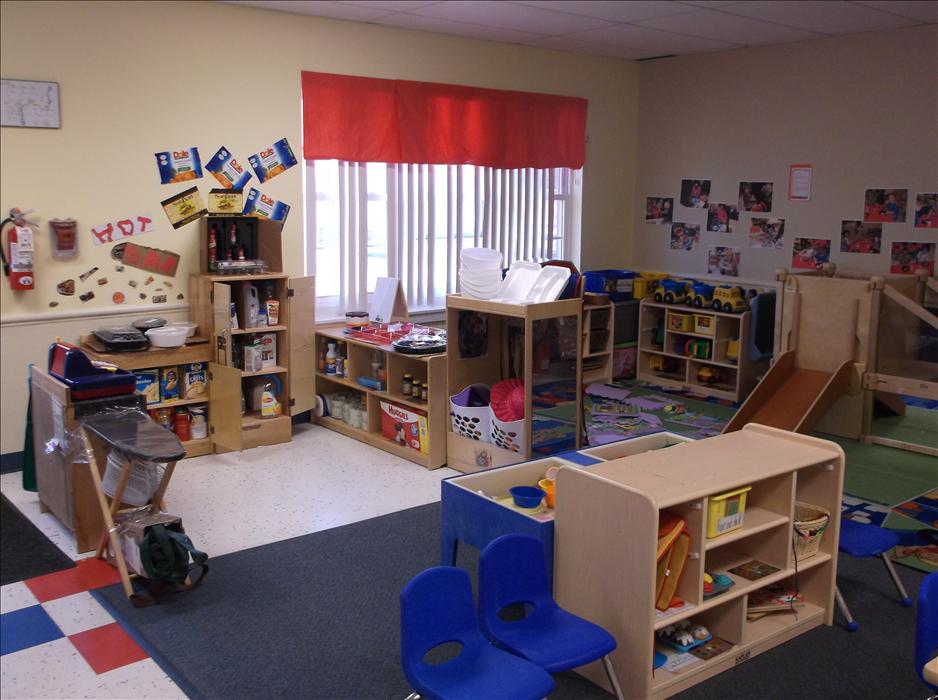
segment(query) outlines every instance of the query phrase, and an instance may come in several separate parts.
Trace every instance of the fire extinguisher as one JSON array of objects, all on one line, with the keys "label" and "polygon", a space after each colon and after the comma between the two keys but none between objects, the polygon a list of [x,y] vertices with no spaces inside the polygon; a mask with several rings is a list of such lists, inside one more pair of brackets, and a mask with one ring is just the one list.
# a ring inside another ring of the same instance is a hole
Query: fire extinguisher
[{"label": "fire extinguisher", "polygon": [[17,208],[12,208],[9,217],[0,222],[0,238],[2,238],[2,230],[9,224],[13,225],[5,245],[0,239],[0,255],[2,259],[4,275],[9,278],[11,289],[17,291],[34,290],[35,282],[33,266],[34,245],[33,241],[34,235],[31,228],[34,224],[24,218],[31,210],[23,211]]}]

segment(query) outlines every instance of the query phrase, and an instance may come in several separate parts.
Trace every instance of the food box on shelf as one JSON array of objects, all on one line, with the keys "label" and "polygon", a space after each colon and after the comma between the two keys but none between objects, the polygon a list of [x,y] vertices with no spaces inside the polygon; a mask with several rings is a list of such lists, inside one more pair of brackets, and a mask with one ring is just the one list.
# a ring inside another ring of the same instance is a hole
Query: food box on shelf
[{"label": "food box on shelf", "polygon": [[428,427],[426,414],[394,403],[382,400],[380,402],[382,435],[387,439],[425,454],[429,454]]}]

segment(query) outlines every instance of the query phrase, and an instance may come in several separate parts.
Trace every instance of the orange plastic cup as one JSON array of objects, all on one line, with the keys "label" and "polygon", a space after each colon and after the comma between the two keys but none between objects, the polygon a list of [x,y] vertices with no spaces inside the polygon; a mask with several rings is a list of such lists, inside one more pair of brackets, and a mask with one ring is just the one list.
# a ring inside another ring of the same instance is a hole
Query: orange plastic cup
[{"label": "orange plastic cup", "polygon": [[545,478],[538,481],[538,486],[545,491],[546,497],[546,502],[549,508],[555,508],[555,480]]}]

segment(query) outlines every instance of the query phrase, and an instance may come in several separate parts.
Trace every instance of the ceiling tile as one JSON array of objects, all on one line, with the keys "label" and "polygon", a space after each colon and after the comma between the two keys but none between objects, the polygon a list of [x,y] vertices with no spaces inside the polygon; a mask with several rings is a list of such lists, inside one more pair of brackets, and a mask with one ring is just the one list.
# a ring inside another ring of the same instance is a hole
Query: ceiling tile
[{"label": "ceiling tile", "polygon": [[361,7],[338,2],[311,0],[226,0],[226,4],[231,4],[256,7],[262,9],[356,21],[371,21],[377,18],[388,14],[388,10],[378,10],[366,7]]},{"label": "ceiling tile", "polygon": [[722,11],[700,10],[691,13],[637,22],[640,26],[715,40],[747,45],[755,45],[795,41],[820,37],[818,33],[792,28],[728,14]]},{"label": "ceiling tile", "polygon": [[607,45],[596,42],[583,41],[566,36],[551,36],[549,37],[540,37],[525,43],[530,46],[555,50],[632,60],[645,57],[646,52],[620,47]]},{"label": "ceiling tile", "polygon": [[380,10],[384,10],[385,15],[394,12],[400,12],[412,10],[432,4],[437,0],[340,0],[342,4],[350,5]]},{"label": "ceiling tile", "polygon": [[861,0],[852,4],[867,6],[904,17],[925,22],[938,22],[938,3],[933,0],[905,0],[871,1]]},{"label": "ceiling tile", "polygon": [[738,46],[732,43],[681,35],[625,24],[621,24],[570,35],[570,38],[628,48],[639,51],[646,52],[642,57],[673,54],[682,54],[696,52],[705,52],[737,48]]},{"label": "ceiling tile", "polygon": [[491,26],[545,35],[563,34],[609,25],[608,21],[493,0],[450,0],[415,10],[412,14],[480,25]]},{"label": "ceiling tile", "polygon": [[534,7],[618,22],[627,22],[693,11],[693,7],[669,0],[632,1],[626,2],[619,0],[580,0],[573,2],[566,0],[515,0],[514,4]]},{"label": "ceiling tile", "polygon": [[489,27],[437,18],[420,16],[407,13],[394,13],[376,21],[377,24],[424,31],[470,37],[494,41],[500,41],[512,43],[523,43],[541,36],[533,33],[495,27]]},{"label": "ceiling tile", "polygon": [[781,0],[768,0],[757,2],[748,2],[722,8],[723,12],[828,34],[845,34],[886,29],[910,25],[915,22],[910,20],[873,9],[843,1],[813,2],[792,2]]}]

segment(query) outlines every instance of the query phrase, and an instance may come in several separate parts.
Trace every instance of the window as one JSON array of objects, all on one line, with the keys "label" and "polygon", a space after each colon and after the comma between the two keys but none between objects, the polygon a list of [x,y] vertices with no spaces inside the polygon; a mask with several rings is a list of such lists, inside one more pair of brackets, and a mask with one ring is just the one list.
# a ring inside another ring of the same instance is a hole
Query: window
[{"label": "window", "polygon": [[307,268],[317,276],[317,316],[324,320],[340,318],[347,309],[368,309],[368,299],[378,277],[388,276],[401,278],[411,311],[442,309],[447,293],[458,291],[458,253],[463,247],[484,246],[501,250],[506,266],[516,260],[578,259],[580,172],[567,168],[534,168],[504,169],[467,165],[430,165],[363,163],[334,160],[311,160],[306,162],[306,206]]}]

